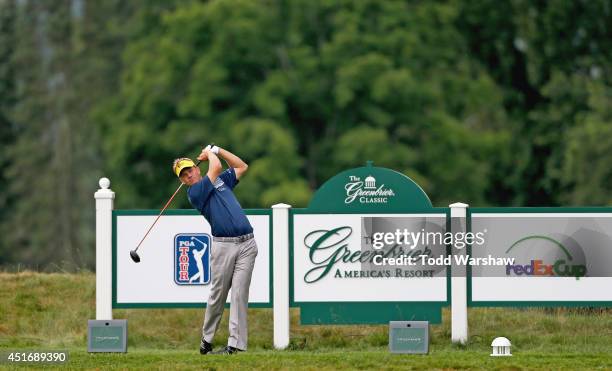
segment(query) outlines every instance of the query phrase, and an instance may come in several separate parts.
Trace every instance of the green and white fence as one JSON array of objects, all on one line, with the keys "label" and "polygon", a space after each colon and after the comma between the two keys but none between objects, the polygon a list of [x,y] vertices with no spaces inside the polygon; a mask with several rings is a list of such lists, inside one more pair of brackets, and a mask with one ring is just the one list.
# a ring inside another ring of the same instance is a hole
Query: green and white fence
[{"label": "green and white fence", "polygon": [[[463,343],[468,339],[467,307],[472,306],[611,306],[612,299],[612,208],[469,208],[467,204],[456,203],[446,207],[433,207],[424,191],[407,176],[389,169],[370,165],[341,172],[325,183],[314,195],[307,209],[293,209],[287,204],[274,205],[271,209],[245,210],[252,225],[259,249],[252,280],[249,301],[250,307],[274,307],[274,347],[281,349],[289,345],[289,307],[300,307],[301,324],[387,323],[392,320],[424,320],[441,323],[441,308],[451,306],[452,341]],[[112,308],[205,307],[209,287],[205,281],[190,283],[185,271],[193,261],[186,247],[181,255],[177,249],[181,241],[197,241],[210,246],[210,226],[195,210],[169,210],[160,220],[142,246],[141,263],[134,264],[128,255],[157,214],[158,210],[113,210],[114,193],[104,177],[96,194],[96,319],[112,320]],[[417,265],[377,264],[382,258],[419,257],[449,257],[448,265],[422,261]],[[513,259],[511,264],[464,264],[460,257],[481,259]],[[411,232],[412,242],[398,231]],[[425,240],[423,236],[434,236],[433,242]],[[450,234],[450,240],[435,239]]]}]

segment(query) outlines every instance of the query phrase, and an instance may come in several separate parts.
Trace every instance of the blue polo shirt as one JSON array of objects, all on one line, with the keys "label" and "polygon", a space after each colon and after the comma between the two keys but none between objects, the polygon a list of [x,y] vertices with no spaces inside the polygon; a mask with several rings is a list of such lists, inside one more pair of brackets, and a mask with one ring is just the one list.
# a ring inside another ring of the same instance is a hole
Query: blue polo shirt
[{"label": "blue polo shirt", "polygon": [[232,191],[238,183],[234,168],[229,168],[218,176],[214,183],[205,175],[200,181],[189,188],[187,193],[190,203],[204,216],[211,226],[212,230],[212,235],[218,237],[235,237],[247,234],[252,233],[253,229],[238,201]]}]

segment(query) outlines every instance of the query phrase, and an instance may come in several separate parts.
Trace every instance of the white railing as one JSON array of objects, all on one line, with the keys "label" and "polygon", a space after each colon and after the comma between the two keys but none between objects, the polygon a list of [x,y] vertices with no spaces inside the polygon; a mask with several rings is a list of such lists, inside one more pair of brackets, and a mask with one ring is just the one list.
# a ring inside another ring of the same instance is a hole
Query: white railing
[{"label": "white railing", "polygon": [[[273,236],[271,236],[273,244],[273,266],[272,270],[274,330],[273,342],[276,349],[284,349],[289,345],[290,331],[289,300],[290,300],[289,283],[292,278],[289,274],[289,242],[291,237],[289,233],[289,222],[291,205],[283,204],[277,204],[272,207]],[[99,182],[100,188],[95,194],[96,206],[96,320],[112,320],[112,221],[113,201],[116,195],[110,188],[110,180],[102,177]],[[452,333],[451,338],[453,342],[465,343],[468,339],[467,306],[467,288],[465,275],[457,276],[457,269],[466,268],[462,267],[453,267],[454,271],[451,280],[451,290],[452,294],[451,307]],[[450,204],[451,214],[451,220],[459,221],[465,227],[467,205],[460,203]]]}]

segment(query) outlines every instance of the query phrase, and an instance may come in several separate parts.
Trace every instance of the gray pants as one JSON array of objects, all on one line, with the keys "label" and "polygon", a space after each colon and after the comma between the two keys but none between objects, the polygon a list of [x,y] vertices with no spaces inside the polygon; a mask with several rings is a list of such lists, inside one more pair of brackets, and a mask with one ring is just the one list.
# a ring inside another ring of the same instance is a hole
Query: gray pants
[{"label": "gray pants", "polygon": [[258,251],[255,238],[242,242],[213,242],[211,252],[211,263],[212,285],[204,316],[204,322],[202,331],[204,340],[211,343],[219,325],[224,309],[229,289],[232,288],[229,324],[229,332],[228,345],[243,350],[247,350],[248,333],[247,310],[250,282],[255,261]]}]

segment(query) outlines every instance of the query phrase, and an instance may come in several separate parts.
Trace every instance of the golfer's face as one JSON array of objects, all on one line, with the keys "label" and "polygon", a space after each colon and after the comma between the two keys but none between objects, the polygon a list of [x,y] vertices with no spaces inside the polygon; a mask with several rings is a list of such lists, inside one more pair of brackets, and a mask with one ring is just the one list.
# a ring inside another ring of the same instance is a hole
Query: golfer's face
[{"label": "golfer's face", "polygon": [[194,166],[195,167],[191,167],[183,169],[180,174],[180,179],[185,185],[190,186],[191,186],[196,183],[200,180],[200,171],[198,167]]}]

